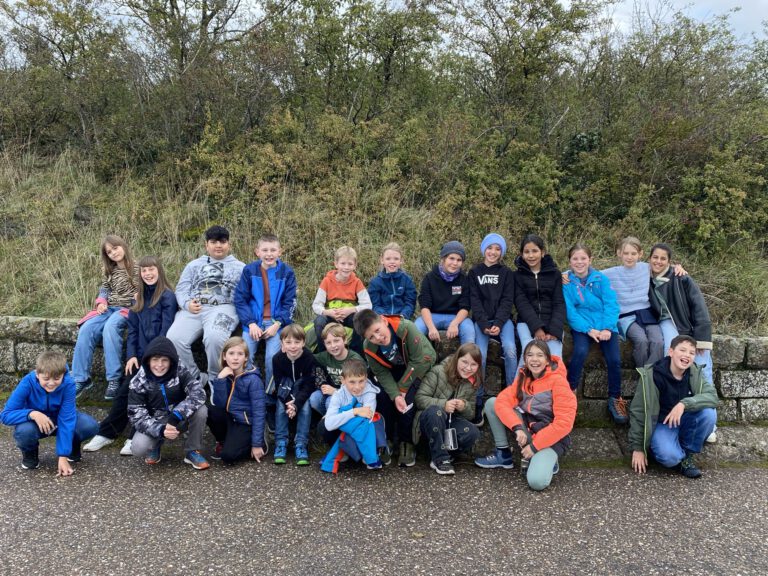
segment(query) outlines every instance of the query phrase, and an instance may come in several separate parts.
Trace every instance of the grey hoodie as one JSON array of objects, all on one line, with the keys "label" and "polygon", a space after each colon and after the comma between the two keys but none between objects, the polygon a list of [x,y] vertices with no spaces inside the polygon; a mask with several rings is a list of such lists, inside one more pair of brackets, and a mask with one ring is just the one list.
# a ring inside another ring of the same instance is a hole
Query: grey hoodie
[{"label": "grey hoodie", "polygon": [[219,260],[206,255],[198,258],[187,264],[183,271],[175,292],[178,305],[183,309],[188,311],[188,305],[191,300],[196,299],[205,300],[201,303],[214,304],[232,304],[235,289],[240,279],[245,264],[232,255]]}]

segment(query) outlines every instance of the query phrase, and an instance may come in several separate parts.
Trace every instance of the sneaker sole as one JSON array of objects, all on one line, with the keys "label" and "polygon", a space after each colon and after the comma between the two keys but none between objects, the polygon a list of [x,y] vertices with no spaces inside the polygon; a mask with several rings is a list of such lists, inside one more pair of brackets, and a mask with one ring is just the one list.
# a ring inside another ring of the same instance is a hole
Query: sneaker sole
[{"label": "sneaker sole", "polygon": [[506,469],[513,469],[515,464],[482,464],[475,461],[475,465],[481,468],[488,469],[493,469],[497,468]]},{"label": "sneaker sole", "polygon": [[274,458],[273,462],[278,465],[282,465],[286,463],[286,459],[285,458],[281,458],[277,457],[275,458]]},{"label": "sneaker sole", "polygon": [[150,465],[155,465],[161,462],[162,458],[160,457],[159,457],[155,460],[156,459],[151,459],[145,458],[145,464]]},{"label": "sneaker sole", "polygon": [[414,459],[413,461],[403,462],[404,461],[399,461],[398,464],[399,467],[411,467],[415,466],[416,463]]},{"label": "sneaker sole", "polygon": [[441,470],[432,462],[430,462],[430,466],[437,474],[442,475],[453,475],[455,474],[455,470],[446,471],[442,470]]},{"label": "sneaker sole", "polygon": [[296,465],[299,466],[306,466],[310,464],[309,460],[301,459],[296,461]]},{"label": "sneaker sole", "polygon": [[199,470],[204,470],[209,468],[210,464],[208,462],[197,464],[199,463],[195,463],[187,458],[184,458],[184,463],[187,464],[191,465],[194,469]]},{"label": "sneaker sole", "polygon": [[39,462],[36,465],[32,466],[28,466],[22,463],[21,466],[22,469],[27,470],[33,470],[38,469],[40,465]]}]

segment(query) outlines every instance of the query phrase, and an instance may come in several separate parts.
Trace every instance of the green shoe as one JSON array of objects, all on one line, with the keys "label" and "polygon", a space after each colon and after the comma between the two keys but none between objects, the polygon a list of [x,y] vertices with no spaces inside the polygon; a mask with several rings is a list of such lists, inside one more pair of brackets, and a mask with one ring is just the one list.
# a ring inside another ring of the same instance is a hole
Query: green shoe
[{"label": "green shoe", "polygon": [[295,448],[295,457],[297,466],[305,466],[309,465],[309,457],[306,445],[297,445]]},{"label": "green shoe", "polygon": [[286,464],[287,446],[286,442],[282,441],[276,444],[274,453],[273,460],[275,464]]}]

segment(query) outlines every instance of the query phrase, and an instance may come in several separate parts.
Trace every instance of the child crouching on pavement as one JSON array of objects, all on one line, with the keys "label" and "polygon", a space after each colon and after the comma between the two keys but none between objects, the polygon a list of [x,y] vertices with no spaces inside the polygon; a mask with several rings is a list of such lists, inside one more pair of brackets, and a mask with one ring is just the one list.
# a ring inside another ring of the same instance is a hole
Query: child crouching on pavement
[{"label": "child crouching on pavement", "polygon": [[340,430],[341,434],[324,459],[321,466],[322,471],[337,473],[338,465],[346,454],[355,461],[363,460],[368,469],[379,470],[383,465],[379,457],[379,448],[386,449],[386,440],[383,421],[376,411],[376,396],[381,391],[368,380],[366,363],[359,359],[349,359],[343,363],[341,376],[342,386],[331,398],[324,420],[327,431]]},{"label": "child crouching on pavement", "polygon": [[21,468],[31,470],[39,467],[39,439],[55,435],[58,460],[58,476],[69,476],[75,473],[70,463],[81,461],[81,442],[95,436],[98,430],[98,424],[94,418],[75,409],[75,383],[67,369],[65,355],[54,351],[46,351],[37,356],[35,369],[25,376],[11,394],[0,416],[2,424],[14,427],[14,439],[22,454]]},{"label": "child crouching on pavement", "polygon": [[207,416],[204,391],[199,377],[194,377],[179,361],[175,347],[169,338],[160,336],[151,341],[144,352],[141,367],[130,383],[128,403],[129,418],[136,431],[132,445],[133,456],[144,457],[145,464],[154,465],[161,461],[161,446],[166,440],[174,441],[185,432],[189,433],[184,441],[185,462],[198,470],[208,469],[209,464],[200,452]]}]

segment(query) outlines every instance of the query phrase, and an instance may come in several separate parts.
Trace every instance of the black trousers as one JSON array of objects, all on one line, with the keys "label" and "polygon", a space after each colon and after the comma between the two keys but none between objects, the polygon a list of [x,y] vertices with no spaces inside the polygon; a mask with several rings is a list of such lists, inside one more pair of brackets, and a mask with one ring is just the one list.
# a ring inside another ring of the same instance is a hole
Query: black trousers
[{"label": "black trousers", "polygon": [[[127,410],[129,387],[130,382],[134,375],[138,372],[138,367],[128,375],[123,375],[117,394],[113,400],[110,411],[106,417],[100,422],[98,434],[107,438],[114,439],[124,431],[129,422]],[[135,432],[132,426],[127,437],[132,438]]]},{"label": "black trousers", "polygon": [[[404,414],[399,412],[396,408],[394,402],[382,388],[379,394],[377,394],[377,411],[380,412],[385,419],[385,426],[387,437],[400,442],[404,442],[413,443],[413,428],[416,409],[415,404],[410,410]],[[406,404],[413,404],[421,381],[420,379],[415,379],[407,391],[405,396]]]},{"label": "black trousers", "polygon": [[207,423],[214,437],[223,444],[221,458],[223,462],[230,464],[250,457],[251,451],[251,426],[236,421],[222,406],[208,406],[208,412]]}]

